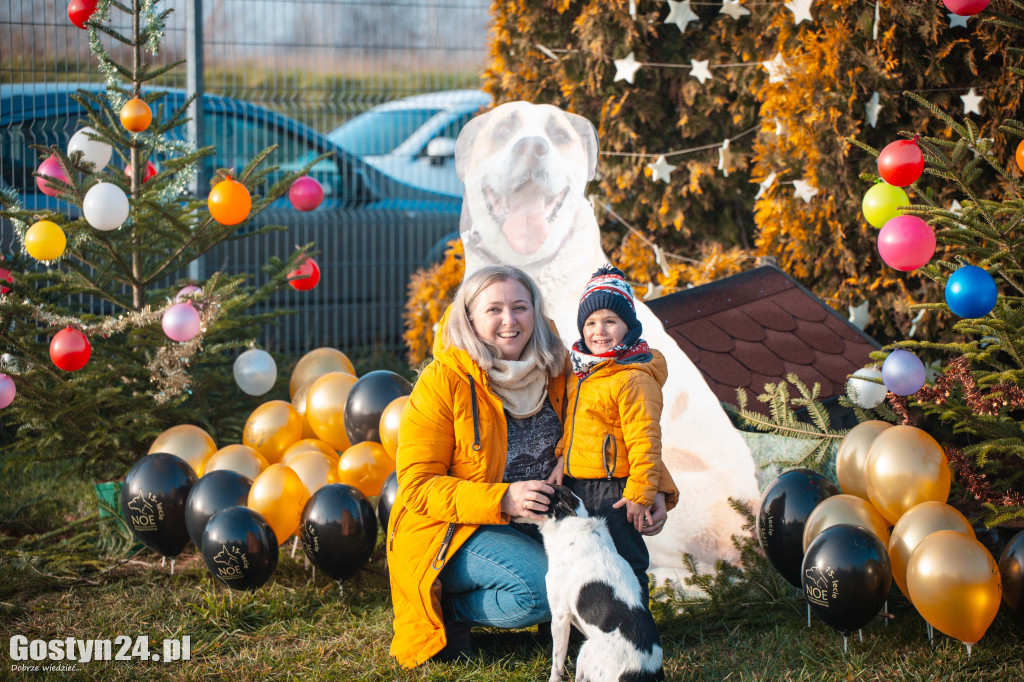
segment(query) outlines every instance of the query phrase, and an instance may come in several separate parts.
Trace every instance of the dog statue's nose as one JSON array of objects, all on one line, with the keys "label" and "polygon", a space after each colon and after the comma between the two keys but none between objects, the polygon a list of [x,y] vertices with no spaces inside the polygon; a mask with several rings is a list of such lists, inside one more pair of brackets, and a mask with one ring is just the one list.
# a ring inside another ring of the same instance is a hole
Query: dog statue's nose
[{"label": "dog statue's nose", "polygon": [[545,138],[538,136],[528,136],[520,139],[514,144],[512,152],[513,156],[520,157],[530,160],[546,156],[550,148],[549,144]]}]

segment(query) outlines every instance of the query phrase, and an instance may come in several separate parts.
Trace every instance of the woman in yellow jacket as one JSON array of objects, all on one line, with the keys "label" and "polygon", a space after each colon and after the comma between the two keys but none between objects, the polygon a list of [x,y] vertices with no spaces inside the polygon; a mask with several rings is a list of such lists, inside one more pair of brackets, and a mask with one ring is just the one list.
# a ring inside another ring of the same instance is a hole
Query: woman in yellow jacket
[{"label": "woman in yellow jacket", "polygon": [[[554,449],[561,435],[565,404],[565,349],[544,316],[539,290],[526,274],[512,267],[486,267],[467,277],[438,326],[432,360],[417,381],[403,415],[396,458],[399,488],[386,541],[394,614],[394,637],[390,652],[403,666],[412,668],[428,660],[450,660],[470,653],[469,626],[524,627],[550,619],[545,591],[546,556],[534,526],[508,523],[515,515],[539,520],[552,490],[545,481],[559,474]],[[656,505],[657,533],[665,516],[665,496],[659,492],[660,509]]]}]

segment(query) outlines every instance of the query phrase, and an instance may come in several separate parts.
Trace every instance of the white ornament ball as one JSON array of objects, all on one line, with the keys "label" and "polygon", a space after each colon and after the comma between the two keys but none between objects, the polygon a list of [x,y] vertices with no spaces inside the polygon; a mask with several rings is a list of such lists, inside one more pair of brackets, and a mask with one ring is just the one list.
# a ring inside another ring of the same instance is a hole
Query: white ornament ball
[{"label": "white ornament ball", "polygon": [[[863,368],[854,373],[847,382],[847,391],[852,401],[860,407],[871,409],[880,404],[886,397],[888,390],[883,384],[877,384],[871,381],[862,380],[871,378],[882,379],[882,372],[877,368]],[[851,389],[851,387],[856,390],[857,394],[855,398]]]},{"label": "white ornament ball", "polygon": [[88,223],[93,227],[102,231],[108,231],[116,229],[122,225],[129,215],[129,201],[124,192],[114,184],[101,182],[95,185],[87,191],[83,201],[83,214]]},{"label": "white ornament ball", "polygon": [[241,390],[249,395],[256,396],[264,395],[272,389],[277,379],[277,368],[274,359],[268,352],[257,349],[251,349],[241,353],[232,366],[235,380]]},{"label": "white ornament ball", "polygon": [[83,160],[94,165],[94,172],[98,172],[106,166],[112,157],[112,146],[104,142],[93,138],[89,135],[98,135],[97,131],[90,127],[84,127],[73,135],[68,144],[67,151],[69,155],[76,151],[81,151],[83,155]]}]

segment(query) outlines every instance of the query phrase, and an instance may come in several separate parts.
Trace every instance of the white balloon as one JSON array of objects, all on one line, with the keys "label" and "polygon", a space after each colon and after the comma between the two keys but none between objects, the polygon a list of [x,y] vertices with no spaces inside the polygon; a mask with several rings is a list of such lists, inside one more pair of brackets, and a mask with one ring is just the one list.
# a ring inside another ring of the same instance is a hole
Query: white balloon
[{"label": "white balloon", "polygon": [[[888,391],[884,385],[862,380],[869,378],[882,379],[881,370],[874,368],[864,368],[855,372],[847,382],[847,392],[854,403],[864,408],[873,408],[880,404],[886,397]],[[857,395],[854,397],[851,387],[856,391]]]},{"label": "white balloon", "polygon": [[122,225],[129,215],[129,201],[124,192],[114,184],[101,182],[95,185],[87,191],[83,201],[83,214],[88,223],[95,228],[102,231],[108,231],[116,229]]},{"label": "white balloon", "polygon": [[251,349],[242,353],[235,361],[233,367],[233,373],[236,382],[243,392],[249,395],[257,396],[265,394],[271,390],[276,382],[277,374],[276,362],[268,352],[257,349]]},{"label": "white balloon", "polygon": [[90,127],[84,127],[73,135],[68,144],[67,151],[69,155],[76,151],[81,151],[83,155],[83,160],[94,165],[94,172],[98,172],[106,166],[112,157],[112,147],[105,142],[94,139],[89,135],[98,135],[97,131]]}]

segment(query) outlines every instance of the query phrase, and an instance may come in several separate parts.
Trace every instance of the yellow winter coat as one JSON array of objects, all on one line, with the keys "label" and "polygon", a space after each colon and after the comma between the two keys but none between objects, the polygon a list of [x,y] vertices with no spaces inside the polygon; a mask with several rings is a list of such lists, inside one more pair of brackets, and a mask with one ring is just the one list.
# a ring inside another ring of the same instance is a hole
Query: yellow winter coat
[{"label": "yellow winter coat", "polygon": [[587,479],[628,477],[623,495],[628,499],[647,506],[654,502],[655,492],[664,488],[661,481],[663,470],[661,459],[662,446],[660,422],[663,404],[662,389],[667,378],[667,362],[658,350],[652,350],[650,359],[623,363],[614,358],[598,365],[586,378],[570,381],[568,389],[568,411],[561,440],[556,448],[556,456],[564,456],[563,471],[576,478]]},{"label": "yellow winter coat", "polygon": [[[446,346],[442,341],[447,320],[447,311],[439,324],[433,349],[434,359],[418,379],[403,414],[396,457],[399,491],[390,515],[387,548],[394,616],[394,636],[390,652],[407,669],[421,664],[441,650],[447,641],[441,616],[439,572],[447,561],[481,524],[506,524],[510,518],[500,510],[500,502],[509,484],[503,483],[507,449],[507,427],[502,402],[492,391],[487,376],[464,350]],[[548,390],[555,413],[564,417],[565,376],[560,375],[550,380]]]}]

